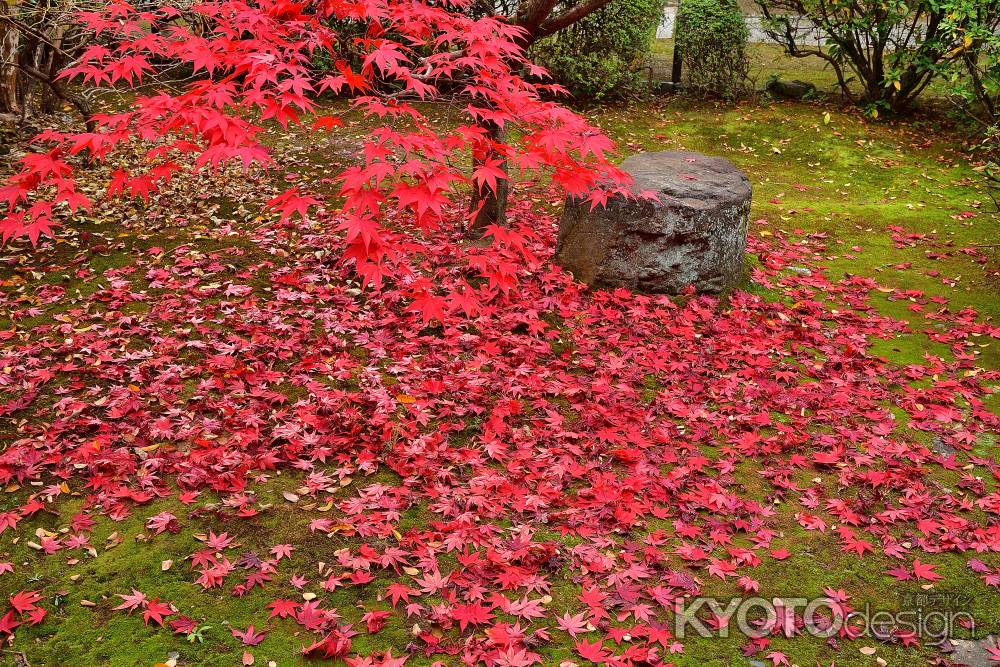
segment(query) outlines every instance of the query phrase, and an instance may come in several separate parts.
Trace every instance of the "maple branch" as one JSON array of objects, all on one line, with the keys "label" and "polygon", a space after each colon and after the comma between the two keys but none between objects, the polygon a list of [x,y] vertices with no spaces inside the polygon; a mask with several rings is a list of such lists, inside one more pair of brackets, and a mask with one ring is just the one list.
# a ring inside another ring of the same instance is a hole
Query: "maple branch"
[{"label": "maple branch", "polygon": [[582,19],[608,4],[611,0],[585,0],[554,17],[544,20],[533,34],[534,39],[540,39],[551,35]]},{"label": "maple branch", "polygon": [[521,3],[512,22],[526,30],[529,43],[535,41],[537,32],[542,23],[548,18],[559,0],[532,0],[530,1]]},{"label": "maple branch", "polygon": [[42,72],[31,66],[15,62],[12,65],[34,79],[46,85],[56,97],[74,106],[83,118],[85,125],[89,133],[95,131],[96,126],[90,106],[84,98],[70,93]]}]

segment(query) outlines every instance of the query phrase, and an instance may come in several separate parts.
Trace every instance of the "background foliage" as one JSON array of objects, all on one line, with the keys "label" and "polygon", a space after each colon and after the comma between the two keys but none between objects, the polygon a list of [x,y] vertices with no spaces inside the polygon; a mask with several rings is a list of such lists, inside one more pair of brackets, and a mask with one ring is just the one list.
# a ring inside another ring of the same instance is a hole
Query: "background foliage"
[{"label": "background foliage", "polygon": [[[841,90],[846,97],[867,108],[870,114],[877,117],[880,111],[901,112],[909,109],[934,78],[946,70],[962,41],[956,42],[957,33],[947,27],[947,19],[952,11],[952,0],[894,0],[872,3],[856,0],[756,0],[765,18],[765,28],[771,38],[783,46],[788,54],[794,57],[816,56],[827,61],[836,73]],[[971,0],[972,4],[995,5],[995,0]]]},{"label": "background foliage", "polygon": [[90,115],[89,104],[85,98],[68,88],[57,76],[61,69],[78,56],[88,40],[74,20],[75,14],[91,7],[94,3],[90,0],[0,0],[0,113],[16,114],[26,117],[36,114],[49,114],[68,104],[76,108],[86,120]]},{"label": "background foliage", "polygon": [[620,98],[639,92],[643,86],[643,75],[653,36],[662,14],[662,2],[658,0],[614,0],[604,7],[553,36],[538,42],[532,47],[532,55],[536,61],[546,67],[557,81],[564,86],[578,99],[592,101],[611,98]]}]

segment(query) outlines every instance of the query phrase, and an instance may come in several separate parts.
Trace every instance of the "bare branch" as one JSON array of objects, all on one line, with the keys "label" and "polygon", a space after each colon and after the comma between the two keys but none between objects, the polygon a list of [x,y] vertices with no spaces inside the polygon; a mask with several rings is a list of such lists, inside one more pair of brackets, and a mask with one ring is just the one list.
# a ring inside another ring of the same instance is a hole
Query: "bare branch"
[{"label": "bare branch", "polygon": [[549,36],[584,18],[608,4],[611,0],[585,0],[554,17],[544,20],[535,32],[535,38],[538,39]]}]

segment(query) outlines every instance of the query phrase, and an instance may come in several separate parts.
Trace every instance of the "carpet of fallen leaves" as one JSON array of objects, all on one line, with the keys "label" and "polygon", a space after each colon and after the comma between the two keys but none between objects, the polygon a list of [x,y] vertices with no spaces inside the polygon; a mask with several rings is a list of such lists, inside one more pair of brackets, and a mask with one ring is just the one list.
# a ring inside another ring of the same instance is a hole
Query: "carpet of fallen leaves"
[{"label": "carpet of fallen leaves", "polygon": [[[273,623],[300,625],[303,655],[363,665],[399,665],[419,661],[512,666],[542,664],[540,646],[568,640],[576,661],[620,665],[668,664],[685,650],[670,621],[676,601],[698,595],[707,580],[726,581],[735,593],[767,595],[754,571],[794,554],[795,545],[776,547],[776,517],[787,516],[858,562],[878,556],[896,563],[881,576],[932,584],[942,578],[927,557],[945,552],[962,553],[984,588],[1000,586],[998,461],[972,450],[1000,424],[983,403],[1000,374],[978,367],[973,341],[1000,337],[1000,329],[968,309],[953,311],[944,298],[900,293],[937,325],[927,336],[952,351],[905,367],[876,355],[872,344],[907,332],[907,324],[880,314],[869,301],[876,282],[856,276],[831,281],[818,265],[832,253],[823,234],[751,235],[751,292],[677,298],[588,291],[551,263],[556,220],[521,205],[514,213],[517,237],[492,249],[468,247],[458,235],[433,244],[414,240],[424,272],[374,295],[335,262],[328,225],[298,226],[259,219],[209,225],[202,244],[130,245],[141,233],[102,236],[13,258],[0,297],[0,483],[19,503],[0,512],[0,555],[11,541],[29,541],[40,557],[75,562],[106,546],[90,543],[95,524],[124,519],[160,498],[174,497],[190,510],[155,514],[147,521],[148,549],[189,522],[206,497],[223,498],[214,515],[250,520],[262,511],[310,512],[308,533],[262,552],[245,551],[225,528],[206,532],[182,564],[193,589],[241,597],[254,589],[295,589],[295,596],[274,596],[250,626],[231,628],[247,665]],[[103,609],[185,637],[200,625],[153,590],[112,590]],[[0,634],[13,642],[21,627],[59,622],[31,586],[11,588],[21,564],[0,561]],[[442,325],[425,322],[428,275],[438,284],[499,291],[500,297],[476,316]],[[355,654],[351,639],[380,631],[394,615],[413,627],[409,643],[369,657]],[[388,601],[351,625],[323,601],[326,592],[367,585],[369,598]],[[788,665],[765,635],[801,630],[802,618],[794,613],[742,646],[744,656]],[[300,479],[278,508],[263,508],[254,486],[280,473]],[[297,562],[298,540],[350,538],[321,564]],[[507,267],[495,284],[477,284],[464,267],[467,255]],[[56,530],[35,530],[69,495],[83,500],[71,515],[58,515]],[[551,588],[570,583],[576,607],[557,614]],[[401,515],[419,505],[430,515],[425,525],[401,527]],[[838,590],[833,613],[849,613],[853,591]],[[899,630],[882,638],[886,643],[920,643]],[[847,627],[828,641],[832,647],[854,640]],[[388,469],[398,483],[364,481]]]}]

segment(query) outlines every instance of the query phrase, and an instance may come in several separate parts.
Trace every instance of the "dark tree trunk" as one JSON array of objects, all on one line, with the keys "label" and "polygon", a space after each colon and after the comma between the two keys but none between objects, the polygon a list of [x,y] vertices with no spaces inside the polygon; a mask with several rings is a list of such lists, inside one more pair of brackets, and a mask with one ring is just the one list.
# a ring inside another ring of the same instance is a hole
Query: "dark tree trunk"
[{"label": "dark tree trunk", "polygon": [[[506,221],[506,213],[510,191],[509,171],[507,161],[494,151],[489,151],[485,159],[501,159],[501,169],[508,178],[498,179],[495,190],[488,187],[478,187],[474,182],[472,196],[470,204],[470,212],[473,216],[467,233],[469,237],[477,239],[482,237],[487,226],[492,225],[504,225]],[[488,135],[491,140],[498,143],[504,142],[506,138],[506,131],[494,125],[488,128]],[[482,161],[473,159],[473,169],[477,168]]]},{"label": "dark tree trunk", "polygon": [[[517,40],[522,48],[527,49],[538,40],[551,36],[605,6],[611,0],[578,0],[567,7],[559,5],[559,0],[521,0],[514,15],[505,19],[524,30]],[[469,238],[479,238],[490,224],[506,225],[506,212],[511,186],[509,177],[498,181],[495,192],[487,188],[480,191],[474,184],[470,210],[474,215],[467,231]],[[497,143],[505,143],[507,131],[481,123],[491,139]],[[488,151],[484,159],[501,159],[501,169],[505,175],[509,174],[507,161],[497,153]],[[488,15],[496,15],[492,3],[488,2],[483,4]],[[473,159],[473,170],[480,164]],[[557,5],[561,11],[556,13]]]},{"label": "dark tree trunk", "polygon": [[676,21],[675,23],[674,44],[673,51],[671,80],[674,85],[676,91],[681,85],[682,73],[682,53],[678,42],[676,30]]}]

